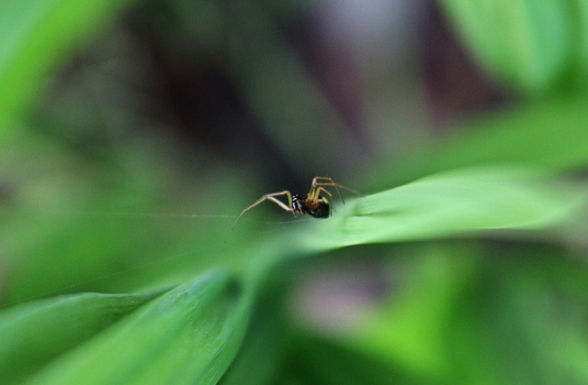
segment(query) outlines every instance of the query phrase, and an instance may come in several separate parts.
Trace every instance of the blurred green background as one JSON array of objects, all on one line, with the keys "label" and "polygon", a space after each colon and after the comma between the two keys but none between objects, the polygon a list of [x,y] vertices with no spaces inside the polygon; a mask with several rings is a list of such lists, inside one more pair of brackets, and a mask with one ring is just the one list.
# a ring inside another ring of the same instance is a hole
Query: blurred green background
[{"label": "blurred green background", "polygon": [[[588,0],[497,1],[489,0],[292,0],[277,2],[265,0],[106,0],[3,0],[0,5],[0,302],[0,372],[7,383],[184,383],[273,384],[506,383],[588,383],[588,268],[586,264],[588,130]],[[327,176],[366,195],[363,199],[343,191],[346,205],[335,197],[333,217],[326,221],[292,216],[268,201],[243,217],[226,243],[222,243],[239,212],[264,194],[279,191],[306,194],[314,176]]]}]

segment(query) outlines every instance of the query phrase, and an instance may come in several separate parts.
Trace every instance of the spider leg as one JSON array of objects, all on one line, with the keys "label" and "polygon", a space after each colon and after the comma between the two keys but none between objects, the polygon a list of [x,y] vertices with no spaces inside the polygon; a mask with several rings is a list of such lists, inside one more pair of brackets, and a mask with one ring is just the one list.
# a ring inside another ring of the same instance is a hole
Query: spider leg
[{"label": "spider leg", "polygon": [[[339,185],[334,182],[331,177],[318,177],[318,176],[313,179],[312,185],[316,187],[334,187],[343,203],[345,203],[342,195],[339,189]],[[325,182],[320,182],[323,181]]]},{"label": "spider leg", "polygon": [[316,191],[321,191],[328,195],[329,197],[329,216],[333,215],[332,214],[332,210],[333,204],[332,205],[333,200],[333,196],[332,195],[329,191],[322,187],[318,187],[317,186]]},{"label": "spider leg", "polygon": [[318,197],[320,193],[315,185],[311,185],[311,186],[307,195],[306,199],[311,201],[315,201]]},{"label": "spider leg", "polygon": [[[240,214],[236,219],[231,228],[224,241],[226,244],[226,242],[236,225],[240,218],[246,213],[256,206],[265,201],[269,200],[275,203],[279,206],[286,211],[293,212],[292,203],[292,197],[291,193],[287,190],[281,192],[275,193],[267,194],[263,196],[254,203],[243,210]],[[285,194],[288,198],[289,206],[275,197],[279,196],[284,196]]]},{"label": "spider leg", "polygon": [[334,182],[332,178],[328,177],[322,177],[318,176],[313,179],[312,186],[317,187],[333,187],[335,188],[343,203],[344,203],[344,199],[339,189],[341,188],[349,191],[360,196],[364,197],[365,195],[355,190],[340,184]]}]

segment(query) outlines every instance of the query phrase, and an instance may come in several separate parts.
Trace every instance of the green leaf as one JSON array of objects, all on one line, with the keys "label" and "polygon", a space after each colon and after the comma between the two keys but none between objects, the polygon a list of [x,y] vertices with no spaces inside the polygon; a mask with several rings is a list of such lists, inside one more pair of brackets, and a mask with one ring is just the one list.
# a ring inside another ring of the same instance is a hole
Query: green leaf
[{"label": "green leaf", "polygon": [[389,242],[400,242],[452,238],[491,232],[496,235],[505,235],[515,230],[557,230],[567,226],[574,226],[587,218],[580,218],[576,215],[588,200],[588,185],[567,180],[555,178],[531,168],[504,165],[499,165],[492,167],[466,168],[432,175],[393,189],[353,200],[338,208],[328,224],[309,224],[305,229],[309,234],[295,236],[290,247],[300,250],[326,250],[347,245]]},{"label": "green leaf", "polygon": [[[419,378],[428,383],[436,379],[443,383],[453,383],[447,380],[451,374],[452,367],[446,344],[446,334],[440,329],[440,325],[449,325],[448,320],[452,318],[457,300],[469,286],[478,273],[476,253],[477,249],[469,245],[433,243],[421,245],[411,249],[412,261],[408,278],[401,280],[393,295],[368,312],[359,324],[342,337],[351,348],[389,363],[395,363],[410,372],[415,378]],[[397,274],[398,266],[391,261],[388,274],[393,277]]]},{"label": "green leaf", "polygon": [[225,272],[213,272],[167,293],[105,332],[58,360],[35,378],[33,383],[40,384],[54,383],[67,384],[111,384],[118,383],[133,384],[175,384],[186,383],[215,384],[225,371],[236,354],[246,329],[253,297],[251,287],[244,287],[231,275]]},{"label": "green leaf", "polygon": [[529,92],[545,91],[553,87],[565,75],[565,71],[571,67],[577,48],[574,43],[580,24],[573,23],[576,10],[572,2],[556,0],[511,1],[481,0],[441,0],[441,3],[470,49],[487,69],[508,84],[518,89]]},{"label": "green leaf", "polygon": [[588,373],[584,365],[588,357],[588,347],[584,344],[588,271],[575,261],[573,256],[565,250],[544,245],[511,244],[495,245],[484,250],[489,259],[479,259],[482,263],[470,285],[465,287],[455,306],[451,318],[439,326],[439,330],[445,329],[447,350],[451,352],[462,382],[469,383],[475,380],[486,383],[554,383],[579,384],[586,383]]},{"label": "green leaf", "polygon": [[576,4],[577,10],[575,14],[577,18],[578,30],[576,36],[578,40],[579,54],[578,53],[579,59],[580,73],[581,79],[585,81],[588,76],[588,6],[588,0],[578,0],[574,2]]},{"label": "green leaf", "polygon": [[585,124],[588,119],[588,98],[584,95],[573,95],[565,98],[554,98],[538,103],[527,104],[516,109],[473,120],[463,126],[454,136],[432,146],[426,146],[418,151],[407,154],[400,167],[389,171],[395,183],[404,183],[440,171],[471,166],[498,163],[516,163],[529,164],[559,171],[581,170],[588,166],[588,131]]},{"label": "green leaf", "polygon": [[21,110],[41,88],[49,71],[65,60],[100,29],[110,19],[132,0],[111,0],[103,1],[81,0],[3,0],[0,4],[0,90],[0,135],[4,134]]},{"label": "green leaf", "polygon": [[31,303],[0,312],[0,333],[3,337],[0,346],[0,371],[3,383],[20,381],[56,357],[105,329],[153,298],[155,294],[137,295],[120,295],[88,293],[60,297]]},{"label": "green leaf", "polygon": [[346,226],[350,243],[397,241],[408,241],[458,236],[476,231],[501,230],[535,230],[555,227],[564,223],[587,201],[588,193],[587,186],[564,182],[536,174],[528,169],[519,169],[505,166],[456,170],[434,175],[394,189],[370,196],[358,201],[356,216],[348,219]]},{"label": "green leaf", "polygon": [[270,384],[274,383],[280,370],[284,363],[286,353],[290,343],[283,322],[283,316],[280,310],[285,300],[286,287],[281,284],[268,284],[258,296],[255,312],[249,329],[237,356],[219,383],[225,385]]},{"label": "green leaf", "polygon": [[368,384],[372,385],[403,384],[433,384],[438,383],[430,379],[423,381],[416,376],[412,376],[403,368],[391,362],[387,362],[374,355],[366,354],[358,349],[351,348],[344,343],[331,336],[321,336],[308,333],[297,333],[292,338],[290,357],[283,369],[280,379],[289,378],[297,380],[301,384],[342,385],[357,385]]},{"label": "green leaf", "polygon": [[[534,247],[527,244],[494,243],[488,248],[470,241],[461,245],[453,243],[433,243],[410,246],[412,263],[408,274],[395,287],[393,295],[373,308],[342,338],[349,348],[390,363],[399,363],[419,378],[436,379],[443,383],[586,383],[587,373],[584,365],[588,357],[588,348],[583,341],[585,332],[587,271],[563,249],[541,245]],[[389,274],[397,278],[400,264],[390,261]]]},{"label": "green leaf", "polygon": [[[316,84],[308,70],[288,48],[290,44],[281,35],[281,30],[260,2],[239,2],[238,11],[227,14],[227,31],[231,44],[227,47],[233,64],[233,71],[241,98],[256,115],[256,119],[262,124],[267,137],[292,164],[296,164],[296,172],[303,175],[314,174],[316,165],[320,164],[327,169],[340,167],[349,161],[348,153],[357,148],[357,138],[345,127],[345,123],[333,108],[330,102]],[[325,157],[325,148],[338,148]]]}]

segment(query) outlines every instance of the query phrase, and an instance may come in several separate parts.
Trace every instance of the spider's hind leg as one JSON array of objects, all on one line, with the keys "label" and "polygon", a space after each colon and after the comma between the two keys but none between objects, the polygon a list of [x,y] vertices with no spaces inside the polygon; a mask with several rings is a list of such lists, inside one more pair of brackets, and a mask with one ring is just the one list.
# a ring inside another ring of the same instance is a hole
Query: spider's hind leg
[{"label": "spider's hind leg", "polygon": [[341,188],[349,191],[361,197],[365,197],[365,195],[356,190],[340,184],[336,183],[332,178],[328,177],[322,177],[318,176],[313,179],[313,186],[320,187],[320,186],[325,187],[334,187],[337,191],[342,201],[344,202],[344,200],[339,189]]}]

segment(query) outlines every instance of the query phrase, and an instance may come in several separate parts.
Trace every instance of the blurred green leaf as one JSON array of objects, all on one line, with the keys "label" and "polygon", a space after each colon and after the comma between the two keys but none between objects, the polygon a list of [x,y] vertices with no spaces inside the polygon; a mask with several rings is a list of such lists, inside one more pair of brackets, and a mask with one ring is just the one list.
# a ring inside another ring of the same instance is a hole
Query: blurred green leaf
[{"label": "blurred green leaf", "polygon": [[46,81],[48,72],[65,60],[95,34],[125,6],[134,0],[111,0],[103,1],[81,0],[3,0],[0,4],[0,90],[0,136],[13,127],[15,119],[25,105],[33,99]]},{"label": "blurred green leaf", "polygon": [[574,13],[577,18],[578,30],[576,35],[577,41],[576,43],[579,51],[579,72],[580,80],[586,81],[586,77],[588,77],[588,21],[588,0],[577,0],[573,2],[577,7],[577,12]]},{"label": "blurred green leaf", "polygon": [[400,365],[382,359],[373,354],[363,352],[334,339],[306,333],[296,333],[291,339],[291,352],[280,378],[292,378],[303,384],[332,385],[361,385],[368,384],[372,385],[403,384],[434,384],[438,383],[430,378],[425,381],[417,376],[413,376]]},{"label": "blurred green leaf", "polygon": [[564,78],[565,72],[577,64],[572,61],[578,59],[576,35],[585,33],[586,14],[577,15],[578,9],[575,1],[545,0],[526,1],[522,0],[510,1],[480,0],[441,0],[454,25],[485,68],[497,76],[508,85],[527,92],[546,91],[554,87]]},{"label": "blurred green leaf", "polygon": [[533,103],[527,103],[515,109],[473,119],[464,125],[452,136],[430,146],[424,146],[406,154],[403,159],[390,170],[381,174],[389,174],[393,178],[382,178],[388,183],[406,183],[418,178],[444,170],[485,164],[508,163],[530,164],[557,171],[571,171],[582,170],[588,166],[588,131],[585,126],[588,119],[588,99],[584,94],[555,98]]},{"label": "blurred green leaf", "polygon": [[35,377],[33,383],[88,384],[138,383],[143,384],[184,383],[215,384],[223,374],[236,354],[248,323],[253,295],[250,286],[244,287],[231,275],[225,272],[213,272],[167,293],[113,327],[59,359]]},{"label": "blurred green leaf", "polygon": [[463,382],[469,382],[483,378],[488,383],[499,383],[510,382],[534,384],[539,383],[558,383],[581,384],[586,383],[587,375],[585,368],[579,364],[588,358],[588,347],[585,343],[586,295],[588,272],[582,265],[572,259],[566,250],[548,246],[527,246],[500,245],[484,250],[492,258],[480,267],[476,277],[461,295],[445,325],[440,326],[448,336],[445,341],[452,358],[454,370]]},{"label": "blurred green leaf", "polygon": [[241,348],[235,359],[219,383],[223,385],[250,385],[273,384],[277,380],[279,372],[284,364],[286,354],[290,345],[283,321],[282,306],[285,299],[283,294],[287,291],[283,284],[276,285],[273,281],[270,285],[266,284],[260,292],[256,301],[255,312]]},{"label": "blurred green leaf", "polygon": [[23,379],[56,357],[105,329],[153,298],[157,294],[133,295],[117,295],[88,293],[60,297],[26,304],[0,313],[0,333],[3,337],[0,346],[0,371],[3,383],[12,383]]},{"label": "blurred green leaf", "polygon": [[[351,349],[376,358],[383,362],[393,363],[406,369],[414,377],[429,383],[436,379],[445,384],[452,373],[451,357],[447,353],[446,336],[440,327],[447,324],[453,316],[455,304],[477,275],[476,248],[471,245],[437,244],[417,246],[417,250],[412,251],[413,262],[409,270],[410,278],[401,283],[389,298],[367,313],[360,323],[351,328],[347,334],[341,337]],[[393,277],[396,273],[396,265],[391,261],[388,274]]]},{"label": "blurred green leaf", "polygon": [[[9,288],[0,287],[2,294],[0,302],[13,303],[52,295],[86,291],[127,293],[154,287],[166,288],[184,283],[209,267],[217,267],[222,259],[215,250],[223,247],[223,239],[234,218],[230,215],[238,212],[246,202],[233,198],[236,183],[229,178],[218,178],[218,174],[229,175],[212,166],[209,174],[200,173],[197,179],[173,169],[164,156],[148,155],[128,144],[114,166],[100,166],[79,156],[69,155],[56,145],[28,132],[23,132],[20,140],[8,139],[0,142],[0,188],[9,186],[11,195],[9,201],[0,202],[0,243],[2,247],[0,266],[10,279]],[[194,180],[198,181],[198,194],[192,192]]]},{"label": "blurred green leaf", "polygon": [[[314,175],[316,165],[320,164],[326,169],[340,168],[350,161],[349,153],[357,148],[357,140],[334,109],[330,102],[317,86],[309,72],[297,56],[287,49],[289,45],[283,37],[279,27],[260,3],[256,1],[243,1],[238,3],[238,11],[226,16],[232,21],[228,24],[230,56],[234,66],[234,75],[243,99],[256,114],[256,118],[263,124],[265,134],[289,161],[297,166],[293,171],[305,176]],[[325,152],[328,147],[338,150]]]},{"label": "blurred green leaf", "polygon": [[[411,265],[410,277],[395,288],[393,295],[370,311],[345,335],[340,337],[350,349],[390,363],[397,363],[413,372],[414,377],[436,379],[443,383],[586,383],[586,372],[580,363],[588,358],[588,347],[585,343],[585,297],[588,271],[566,257],[567,252],[555,248],[503,245],[495,244],[490,248],[481,247],[472,242],[464,245],[444,243],[416,246],[418,253],[410,256],[416,263]],[[396,275],[397,264],[391,261],[389,274]],[[480,256],[493,256],[490,260]]]},{"label": "blurred green leaf", "polygon": [[223,385],[245,385],[249,384],[253,385],[270,384],[274,383],[285,358],[284,346],[288,344],[284,339],[283,333],[279,331],[280,325],[276,320],[271,321],[272,324],[255,319],[239,353],[235,360],[230,367],[226,374],[219,383]]}]

